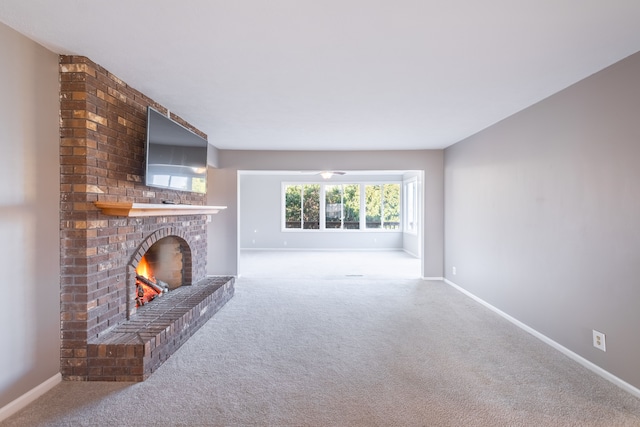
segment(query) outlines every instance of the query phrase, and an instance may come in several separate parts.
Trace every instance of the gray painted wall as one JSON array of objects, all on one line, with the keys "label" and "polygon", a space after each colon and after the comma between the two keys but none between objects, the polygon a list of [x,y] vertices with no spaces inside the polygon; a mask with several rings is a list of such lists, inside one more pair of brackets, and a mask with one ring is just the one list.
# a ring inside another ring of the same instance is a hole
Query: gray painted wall
[{"label": "gray painted wall", "polygon": [[0,234],[4,241],[0,249],[0,270],[2,274],[0,306],[0,367],[0,408],[59,373],[60,353],[60,303],[59,176],[59,105],[58,56],[0,23]]},{"label": "gray painted wall", "polygon": [[224,212],[213,216],[213,220],[208,228],[209,238],[208,261],[209,274],[237,274],[238,263],[237,252],[240,246],[238,231],[238,171],[330,170],[368,171],[373,170],[424,170],[423,196],[424,202],[423,242],[422,260],[424,277],[443,277],[443,240],[444,236],[443,209],[443,150],[438,150],[353,152],[349,151],[318,152],[310,151],[251,151],[219,150],[219,169],[210,168],[208,182],[208,205],[226,205],[230,207]]},{"label": "gray painted wall", "polygon": [[207,269],[209,275],[238,275],[238,247],[239,242],[237,230],[238,222],[238,205],[237,192],[238,188],[237,169],[217,169],[209,167],[207,182],[207,205],[226,206],[227,208],[212,216],[212,221],[208,224],[207,231],[208,246],[207,251]]},{"label": "gray painted wall", "polygon": [[374,249],[401,250],[403,246],[402,231],[370,231],[360,230],[344,231],[329,230],[325,231],[315,230],[282,230],[282,221],[281,214],[282,183],[310,182],[327,183],[394,182],[402,183],[402,175],[382,176],[378,175],[364,176],[355,176],[351,174],[342,177],[334,175],[329,182],[323,181],[321,177],[304,175],[240,174],[240,249],[347,249]]},{"label": "gray painted wall", "polygon": [[[466,140],[445,150],[445,276],[468,291],[637,388],[640,384],[640,306],[640,54],[636,54]],[[606,334],[607,352],[592,347],[592,328]],[[458,274],[451,274],[455,265]]]},{"label": "gray painted wall", "polygon": [[207,164],[212,167],[217,168],[219,164],[218,155],[219,155],[219,151],[217,148],[210,144],[208,144],[207,159]]}]

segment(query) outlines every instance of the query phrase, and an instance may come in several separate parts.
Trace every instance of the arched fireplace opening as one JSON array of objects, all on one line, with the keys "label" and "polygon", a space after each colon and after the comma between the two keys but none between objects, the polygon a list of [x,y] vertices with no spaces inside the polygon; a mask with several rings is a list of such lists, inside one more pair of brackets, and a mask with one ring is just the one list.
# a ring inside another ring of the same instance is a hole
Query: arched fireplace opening
[{"label": "arched fireplace opening", "polygon": [[153,301],[167,293],[178,288],[192,283],[191,250],[189,243],[181,236],[173,234],[167,234],[167,230],[160,230],[147,238],[139,247],[135,253],[129,265],[128,296],[128,313],[130,318],[141,307],[153,303]]}]

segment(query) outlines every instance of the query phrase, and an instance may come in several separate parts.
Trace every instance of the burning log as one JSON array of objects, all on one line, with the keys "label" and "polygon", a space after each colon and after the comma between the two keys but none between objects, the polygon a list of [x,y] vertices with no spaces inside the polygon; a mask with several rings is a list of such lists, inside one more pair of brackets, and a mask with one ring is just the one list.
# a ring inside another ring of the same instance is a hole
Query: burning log
[{"label": "burning log", "polygon": [[167,291],[167,289],[157,284],[145,277],[144,276],[136,275],[136,279],[142,283],[148,286],[154,290],[157,294],[161,294]]}]

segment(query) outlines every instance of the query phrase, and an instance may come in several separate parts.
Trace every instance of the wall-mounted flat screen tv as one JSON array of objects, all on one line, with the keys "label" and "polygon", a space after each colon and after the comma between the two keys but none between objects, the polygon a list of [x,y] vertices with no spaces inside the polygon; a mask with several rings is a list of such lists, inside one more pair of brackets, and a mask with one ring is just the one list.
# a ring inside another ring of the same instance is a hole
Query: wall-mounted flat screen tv
[{"label": "wall-mounted flat screen tv", "polygon": [[206,194],[207,164],[207,152],[208,144],[206,140],[178,123],[163,115],[149,106],[147,113],[146,168],[145,182],[147,186]]}]

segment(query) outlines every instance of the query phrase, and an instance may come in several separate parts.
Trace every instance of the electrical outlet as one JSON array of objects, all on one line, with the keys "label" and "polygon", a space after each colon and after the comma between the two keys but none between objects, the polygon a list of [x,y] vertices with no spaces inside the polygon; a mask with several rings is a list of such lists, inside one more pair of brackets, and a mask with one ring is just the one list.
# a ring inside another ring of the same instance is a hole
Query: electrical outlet
[{"label": "electrical outlet", "polygon": [[605,334],[597,331],[593,329],[593,346],[605,352],[606,352]]},{"label": "electrical outlet", "polygon": [[452,274],[455,275],[457,274],[457,271],[455,266],[453,266],[452,269]]}]

